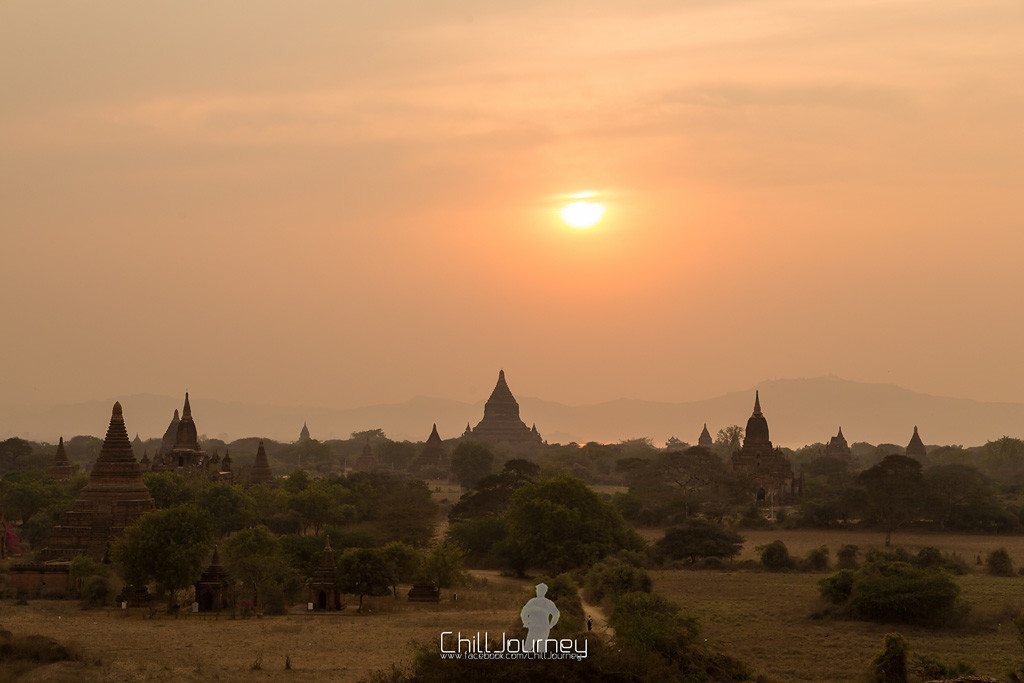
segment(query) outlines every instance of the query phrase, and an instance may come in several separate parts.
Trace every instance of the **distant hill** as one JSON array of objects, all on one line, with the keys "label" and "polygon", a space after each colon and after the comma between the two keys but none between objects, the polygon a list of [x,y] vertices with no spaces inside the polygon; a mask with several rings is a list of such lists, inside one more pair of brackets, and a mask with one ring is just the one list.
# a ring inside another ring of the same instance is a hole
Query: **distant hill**
[{"label": "distant hill", "polygon": [[[983,402],[923,394],[892,385],[854,382],[833,377],[765,381],[750,389],[703,400],[677,403],[622,399],[576,407],[529,397],[519,397],[522,417],[528,425],[535,422],[544,437],[553,442],[615,441],[645,435],[660,443],[670,436],[694,443],[705,420],[713,434],[727,424],[744,424],[751,411],[755,387],[761,391],[762,406],[770,425],[772,438],[779,445],[795,446],[826,441],[841,425],[849,441],[906,443],[916,423],[926,443],[976,445],[1006,435],[1024,435],[1024,404]],[[353,431],[382,427],[391,438],[423,441],[436,421],[444,439],[460,435],[468,422],[475,424],[482,415],[483,404],[420,396],[404,402],[340,410],[307,406],[275,406],[225,402],[192,395],[192,410],[201,433],[220,438],[263,436],[286,441],[295,440],[305,420],[315,439],[344,437]],[[45,406],[0,405],[0,435],[49,441],[78,434],[103,435],[114,399],[74,404]],[[120,396],[130,434],[140,433],[144,438],[161,436],[181,398],[153,395]]]}]

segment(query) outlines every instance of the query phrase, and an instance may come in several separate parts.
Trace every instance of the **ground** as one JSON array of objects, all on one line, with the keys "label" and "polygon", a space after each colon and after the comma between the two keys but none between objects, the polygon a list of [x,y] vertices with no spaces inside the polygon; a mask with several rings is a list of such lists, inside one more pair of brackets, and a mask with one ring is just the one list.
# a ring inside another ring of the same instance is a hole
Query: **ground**
[{"label": "ground", "polygon": [[880,650],[884,634],[898,630],[908,639],[912,654],[930,654],[949,664],[961,659],[974,665],[978,672],[1000,678],[1016,663],[1024,661],[1024,651],[1017,642],[1010,619],[1024,606],[1024,580],[973,575],[958,578],[965,599],[973,606],[968,626],[962,629],[938,631],[923,628],[811,617],[819,605],[816,582],[825,574],[749,572],[653,571],[655,589],[678,602],[701,621],[704,636],[773,681],[860,681],[870,659]]},{"label": "ground", "polygon": [[[459,589],[457,603],[446,590],[440,604],[410,603],[390,597],[368,599],[373,611],[365,616],[356,615],[352,607],[339,614],[308,614],[299,612],[283,616],[245,619],[196,617],[147,619],[138,609],[126,618],[115,610],[81,610],[75,602],[38,600],[19,607],[6,600],[0,606],[0,626],[18,635],[37,634],[49,636],[73,647],[83,657],[81,664],[57,664],[38,668],[18,681],[47,680],[73,680],[77,683],[105,680],[277,680],[284,676],[285,656],[291,656],[293,670],[287,673],[288,681],[358,680],[375,670],[408,663],[412,658],[411,642],[436,643],[442,630],[502,632],[512,626],[528,593],[525,584],[500,582],[481,588]],[[262,658],[262,670],[251,670],[258,656]],[[0,680],[8,680],[2,663]]]},{"label": "ground", "polygon": [[[367,599],[372,611],[360,617],[351,607],[341,614],[306,614],[299,609],[286,616],[246,619],[196,617],[148,619],[137,609],[126,618],[114,609],[82,611],[75,602],[36,600],[22,606],[0,601],[0,627],[19,635],[44,634],[72,647],[81,655],[81,663],[40,666],[18,681],[235,680],[357,680],[376,670],[410,662],[413,642],[435,644],[442,630],[501,632],[515,627],[522,604],[532,593],[532,582],[511,579],[494,572],[474,571],[476,587],[459,589],[457,603],[446,590],[440,604],[417,604],[388,597]],[[1024,657],[1009,620],[1024,607],[1024,578],[994,578],[978,572],[957,579],[973,609],[967,627],[944,631],[812,618],[820,606],[816,584],[825,574],[670,570],[651,571],[657,590],[677,601],[702,623],[704,636],[773,681],[856,681],[881,645],[883,635],[896,629],[908,638],[913,653],[934,655],[949,663],[962,658],[983,673],[999,677]],[[884,537],[877,532],[747,531],[743,557],[755,557],[757,546],[781,538],[797,557],[824,543],[834,552],[842,545],[881,546]],[[960,555],[972,565],[975,556],[1006,546],[1018,566],[1024,566],[1024,537],[923,534],[899,534],[895,541],[912,550],[929,544]],[[595,632],[607,634],[605,612],[595,605],[584,606],[595,618]],[[10,679],[10,670],[0,661],[0,681]],[[285,656],[291,656],[293,671],[284,673]],[[656,539],[662,532],[644,531],[644,535]],[[259,657],[262,669],[252,670]]]}]

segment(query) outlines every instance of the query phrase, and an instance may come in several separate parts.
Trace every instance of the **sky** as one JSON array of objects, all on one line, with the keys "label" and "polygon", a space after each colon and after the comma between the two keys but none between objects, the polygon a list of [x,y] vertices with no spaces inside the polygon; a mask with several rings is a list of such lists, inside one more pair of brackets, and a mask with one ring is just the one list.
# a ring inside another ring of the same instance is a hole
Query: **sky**
[{"label": "sky", "polygon": [[[690,400],[750,386],[765,379],[834,374],[859,381],[896,383],[919,391],[995,401],[1024,400],[1022,253],[1024,246],[1024,6],[1017,0],[798,0],[370,2],[31,2],[0,3],[0,377],[0,403],[63,403],[145,392],[178,396],[184,389],[219,400],[352,407],[427,395],[479,401],[503,366],[515,393],[577,404],[613,399]],[[557,214],[570,195],[590,191],[607,208],[603,220],[588,231],[568,228]]]}]

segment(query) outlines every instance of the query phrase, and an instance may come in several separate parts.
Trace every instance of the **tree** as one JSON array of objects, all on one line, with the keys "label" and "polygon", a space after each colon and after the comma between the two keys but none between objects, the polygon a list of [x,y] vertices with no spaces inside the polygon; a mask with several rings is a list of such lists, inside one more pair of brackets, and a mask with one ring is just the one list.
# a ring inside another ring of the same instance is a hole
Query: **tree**
[{"label": "tree", "polygon": [[439,587],[450,587],[458,585],[465,579],[465,572],[463,567],[464,553],[458,546],[450,543],[443,543],[436,546],[427,554],[423,564],[423,575],[430,581]]},{"label": "tree", "polygon": [[590,565],[619,550],[639,548],[642,544],[636,534],[626,524],[617,510],[578,479],[564,475],[520,488],[515,492],[506,517],[508,537],[503,544],[503,552],[507,564],[520,571],[523,563],[555,573]]},{"label": "tree", "polygon": [[242,488],[225,483],[215,483],[197,492],[196,503],[211,514],[214,520],[215,530],[219,536],[253,524],[256,520],[254,503],[251,497],[245,493]]},{"label": "tree", "polygon": [[433,499],[426,482],[419,480],[410,480],[397,483],[382,496],[380,506],[380,525],[385,537],[390,540],[400,541],[415,547],[421,547],[429,544],[434,534],[434,523],[438,513],[438,505]]},{"label": "tree", "polygon": [[405,543],[397,542],[392,542],[385,545],[380,549],[385,561],[389,564],[392,583],[391,590],[397,598],[397,583],[414,581],[419,573],[424,560],[418,551]]},{"label": "tree", "polygon": [[741,551],[744,539],[736,533],[707,521],[699,519],[689,519],[683,524],[667,529],[664,536],[656,544],[656,550],[661,556],[676,560],[688,559],[692,565],[698,558],[713,557],[726,559],[734,557]]},{"label": "tree", "polygon": [[862,472],[856,480],[864,491],[865,512],[872,519],[882,525],[886,533],[885,545],[890,547],[892,535],[899,527],[913,519],[921,508],[922,488],[921,464],[913,458],[899,455],[889,455],[876,465]]},{"label": "tree", "polygon": [[338,559],[338,571],[342,584],[342,591],[359,596],[359,611],[362,612],[364,597],[368,595],[387,595],[396,582],[393,577],[394,569],[380,549],[368,548],[353,548],[345,551]]},{"label": "tree", "polygon": [[743,428],[738,425],[731,425],[718,430],[712,449],[722,457],[728,457],[740,448],[743,435]]},{"label": "tree", "polygon": [[885,636],[882,650],[872,661],[869,668],[867,678],[872,683],[906,683],[908,679],[907,674],[907,643],[903,636],[897,633],[890,633]]},{"label": "tree", "polygon": [[287,580],[290,570],[284,559],[280,541],[263,526],[258,526],[240,530],[233,533],[224,540],[222,550],[229,573],[251,592],[254,604],[262,604],[262,598],[267,589],[273,586],[282,584]]},{"label": "tree", "polygon": [[176,592],[191,585],[199,578],[208,557],[213,530],[213,521],[209,513],[192,503],[146,513],[127,529],[111,550],[112,558],[125,582],[138,587],[153,581],[158,593],[167,596],[169,604],[173,604]]},{"label": "tree", "polygon": [[190,480],[174,472],[149,472],[144,475],[144,480],[153,498],[157,508],[168,508],[195,501],[195,487]]},{"label": "tree", "polygon": [[452,452],[451,465],[453,476],[460,485],[467,489],[471,488],[480,480],[491,472],[493,466],[494,454],[485,444],[471,441],[463,441],[458,444]]}]

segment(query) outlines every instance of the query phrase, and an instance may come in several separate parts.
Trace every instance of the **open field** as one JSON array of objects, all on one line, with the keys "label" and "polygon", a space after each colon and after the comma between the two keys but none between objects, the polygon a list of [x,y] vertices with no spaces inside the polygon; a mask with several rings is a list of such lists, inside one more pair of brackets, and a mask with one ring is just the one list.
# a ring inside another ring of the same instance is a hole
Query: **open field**
[{"label": "open field", "polygon": [[656,590],[677,601],[701,621],[705,636],[774,681],[858,681],[871,658],[879,651],[884,635],[897,630],[908,639],[912,654],[930,654],[949,664],[961,659],[974,665],[978,671],[1001,679],[1015,662],[1024,661],[1024,650],[1019,646],[1009,619],[1024,606],[1024,579],[970,575],[958,578],[963,596],[972,607],[968,625],[958,630],[936,631],[924,628],[829,619],[813,619],[810,615],[820,607],[816,584],[825,574],[789,573],[690,571],[653,571]]},{"label": "open field", "polygon": [[[483,588],[458,590],[458,603],[453,603],[447,590],[439,604],[414,604],[388,597],[367,599],[373,611],[365,616],[357,615],[352,607],[339,614],[308,614],[299,612],[283,616],[233,620],[225,617],[144,618],[140,609],[126,618],[114,610],[83,611],[72,601],[33,601],[27,606],[16,606],[6,600],[0,607],[0,625],[17,635],[40,634],[70,645],[83,656],[83,663],[61,663],[38,668],[18,681],[67,680],[81,681],[120,680],[278,680],[287,675],[286,681],[358,680],[373,671],[407,663],[413,655],[412,642],[434,644],[442,630],[499,632],[512,626],[528,594],[528,586],[498,581]],[[262,655],[262,671],[250,670],[258,655]],[[283,671],[286,654],[291,656],[293,671]]]},{"label": "open field", "polygon": [[[746,540],[739,559],[756,559],[758,555],[755,548],[778,539],[784,542],[792,555],[803,558],[811,549],[824,545],[828,546],[834,560],[835,553],[842,545],[851,544],[859,546],[861,550],[884,547],[884,533],[873,530],[831,530],[796,529],[792,530],[738,530]],[[893,536],[893,546],[901,546],[913,552],[925,546],[934,546],[947,553],[958,553],[969,565],[974,566],[978,553],[984,559],[989,552],[1001,547],[1006,548],[1013,560],[1016,567],[1024,567],[1024,535],[989,535],[900,532]],[[637,531],[651,543],[663,537],[664,529],[645,528]]]}]

